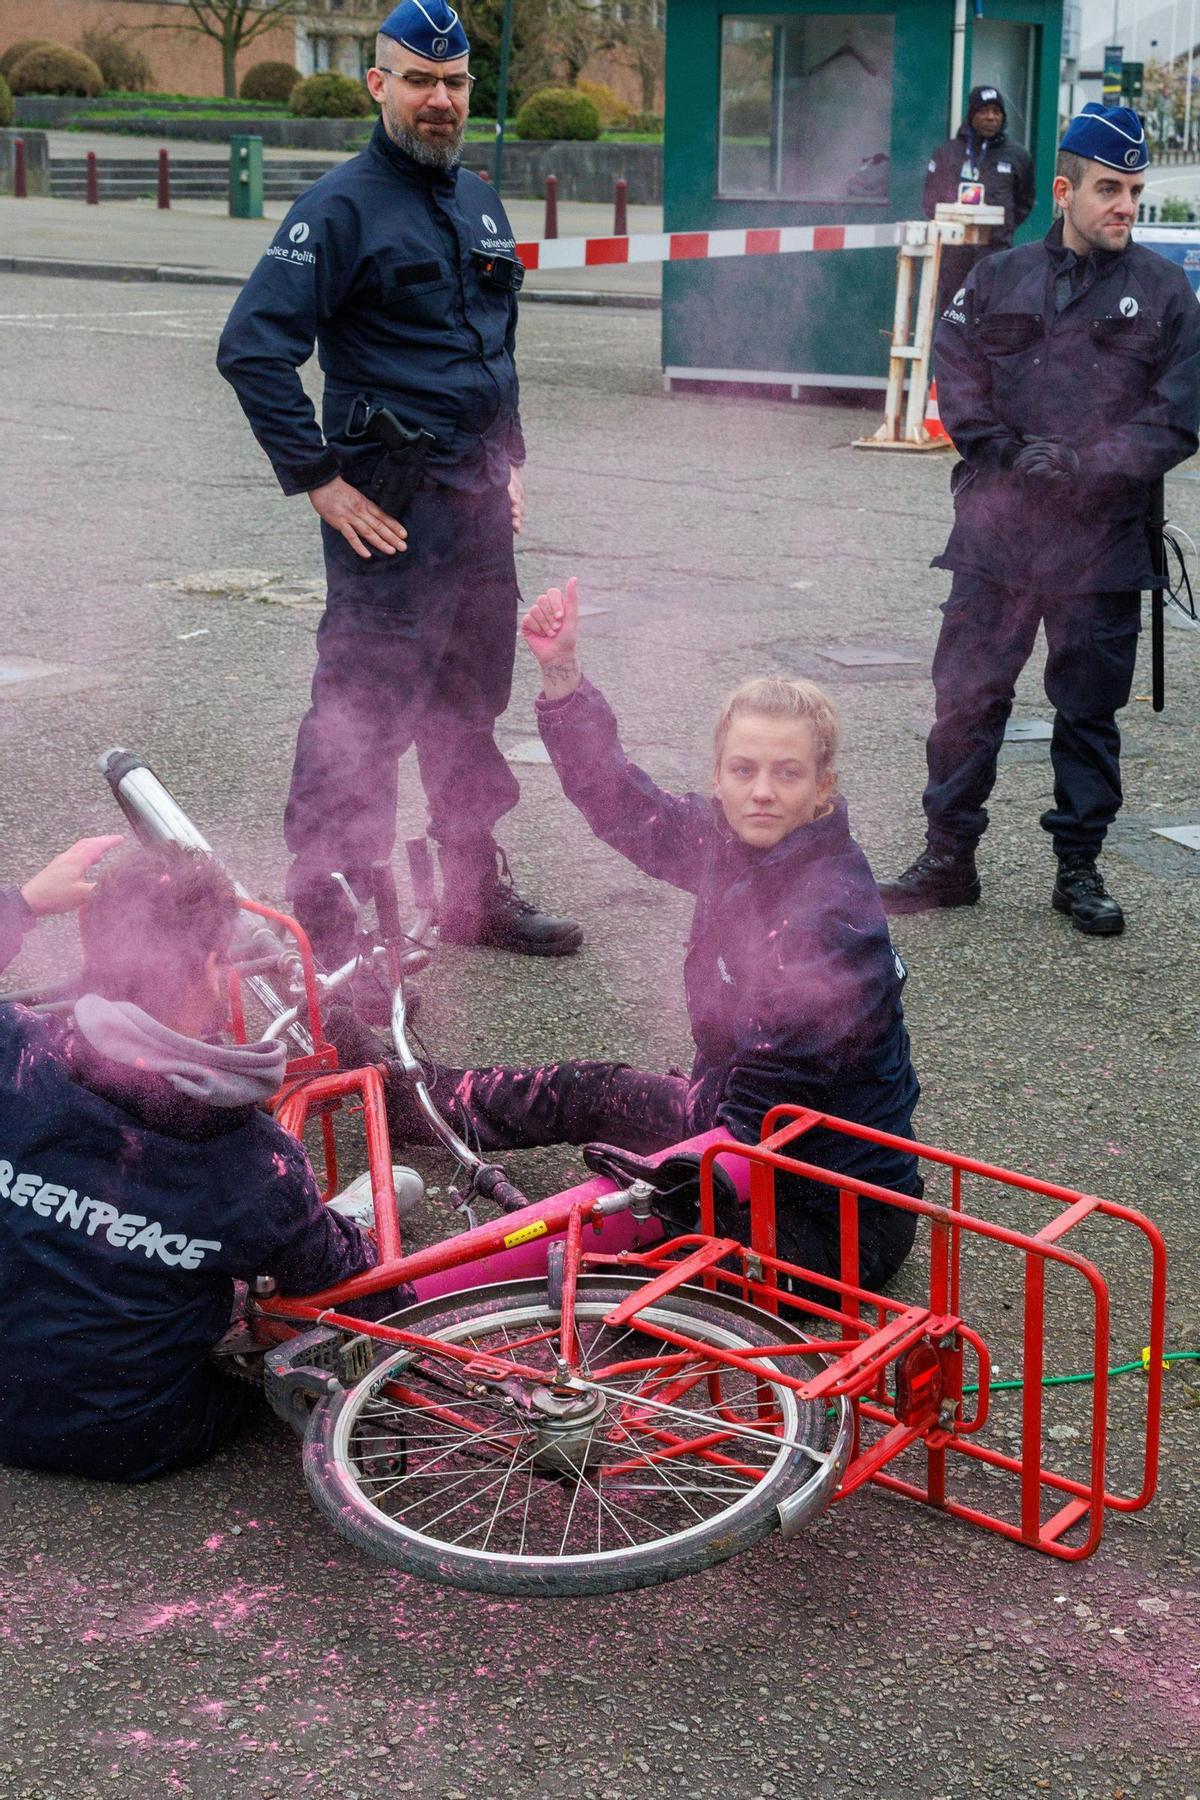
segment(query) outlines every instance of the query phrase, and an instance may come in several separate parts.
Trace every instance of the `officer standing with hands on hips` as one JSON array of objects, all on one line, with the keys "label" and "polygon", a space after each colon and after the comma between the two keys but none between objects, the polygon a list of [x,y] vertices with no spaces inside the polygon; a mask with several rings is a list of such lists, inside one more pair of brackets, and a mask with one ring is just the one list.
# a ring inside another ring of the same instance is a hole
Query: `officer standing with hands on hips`
[{"label": "officer standing with hands on hips", "polygon": [[1197,449],[1200,408],[1200,309],[1182,269],[1130,240],[1149,158],[1142,125],[1132,109],[1091,104],[1072,120],[1060,146],[1052,192],[1062,214],[1043,241],[983,259],[951,301],[936,330],[934,358],[941,414],[961,458],[951,476],[956,523],[936,565],[954,572],[932,667],[937,716],[927,743],[927,849],[901,876],[879,888],[889,913],[975,904],[981,892],[974,860],[1017,680],[1043,623],[1048,646],[1044,689],[1055,710],[1051,748],[1055,804],[1041,816],[1059,862],[1051,903],[1083,933],[1112,936],[1124,928],[1122,909],[1106,888],[1095,859],[1122,801],[1116,713],[1129,699],[1140,627],[1140,591],[1162,586],[1147,537],[1155,483]]},{"label": "officer standing with hands on hips", "polygon": [[1001,92],[993,85],[979,85],[970,91],[965,118],[956,135],[943,143],[929,160],[923,192],[923,206],[926,218],[934,219],[937,204],[973,203],[1004,207],[1004,226],[993,228],[988,244],[942,246],[938,292],[939,309],[943,311],[976,262],[998,250],[1012,247],[1014,230],[1031,214],[1035,200],[1034,169],[1028,150],[1007,136],[1007,116]]},{"label": "officer standing with hands on hips", "polygon": [[[327,582],[311,707],[300,728],[284,827],[292,858],[286,892],[323,961],[334,966],[351,954],[354,911],[330,875],[341,871],[362,899],[370,893],[370,865],[388,858],[395,842],[398,758],[415,743],[434,838],[441,848],[443,938],[541,955],[569,955],[583,940],[578,924],[543,914],[517,893],[492,829],[520,798],[517,782],[495,743],[494,725],[509,701],[519,602],[512,541],[523,520],[523,450],[514,350],[520,268],[512,231],[494,188],[459,166],[471,85],[466,32],[446,0],[403,0],[381,25],[367,85],[382,114],[366,150],[316,182],[293,207],[235,302],[217,356],[286,495],[305,494],[320,517]],[[299,377],[315,344],[325,380],[321,430]]]}]

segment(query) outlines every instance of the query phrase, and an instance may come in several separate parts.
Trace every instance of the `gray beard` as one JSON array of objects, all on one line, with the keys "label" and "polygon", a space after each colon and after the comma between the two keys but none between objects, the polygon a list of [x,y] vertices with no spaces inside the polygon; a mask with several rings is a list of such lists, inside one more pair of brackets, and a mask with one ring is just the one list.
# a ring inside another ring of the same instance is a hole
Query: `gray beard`
[{"label": "gray beard", "polygon": [[462,130],[458,132],[453,140],[442,144],[432,144],[425,141],[417,132],[399,128],[390,134],[397,146],[420,165],[442,172],[450,172],[459,164],[462,152]]}]

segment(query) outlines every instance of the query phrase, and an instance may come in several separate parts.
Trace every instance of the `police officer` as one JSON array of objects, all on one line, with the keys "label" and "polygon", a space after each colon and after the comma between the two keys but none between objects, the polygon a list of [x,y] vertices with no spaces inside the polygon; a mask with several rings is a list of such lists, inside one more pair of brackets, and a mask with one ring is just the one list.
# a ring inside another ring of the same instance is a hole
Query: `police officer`
[{"label": "police officer", "polygon": [[1130,241],[1149,157],[1141,122],[1132,110],[1091,104],[1071,121],[1060,147],[1053,192],[1062,214],[1043,241],[984,259],[953,298],[936,331],[935,363],[942,416],[962,458],[951,477],[956,522],[938,566],[954,571],[933,665],[937,717],[927,744],[927,850],[899,878],[880,887],[891,913],[974,904],[981,892],[974,859],[1017,679],[1044,624],[1048,646],[1044,688],[1055,710],[1051,747],[1055,803],[1042,817],[1059,862],[1051,903],[1085,933],[1107,936],[1123,930],[1122,909],[1106,889],[1095,859],[1122,799],[1116,714],[1129,698],[1140,625],[1140,591],[1158,586],[1146,533],[1153,484],[1197,449],[1200,406],[1200,311],[1182,269]]},{"label": "police officer", "polygon": [[943,247],[937,299],[943,310],[978,260],[998,250],[1012,246],[1014,230],[1028,217],[1035,203],[1034,162],[1025,148],[1006,136],[1007,115],[1002,95],[996,86],[982,85],[971,89],[965,119],[957,134],[942,144],[929,160],[923,194],[924,215],[932,220],[937,205],[958,203],[965,189],[982,189],[981,203],[1005,208],[1004,227],[994,227],[988,244]]},{"label": "police officer", "polygon": [[[394,843],[398,758],[414,743],[443,875],[442,937],[533,954],[567,955],[583,936],[574,921],[544,915],[516,892],[492,828],[520,797],[517,783],[495,742],[494,723],[509,702],[519,599],[512,546],[524,509],[521,469],[524,459],[514,353],[519,277],[511,228],[494,188],[459,165],[471,84],[466,33],[446,0],[403,0],[381,25],[367,85],[383,114],[365,151],[316,182],[293,207],[231,310],[217,356],[286,495],[305,493],[320,517],[327,585],[310,710],[301,724],[284,824],[292,860],[286,891],[324,961],[337,964],[350,950],[354,917],[330,873],[340,871],[365,896],[371,863],[388,858]],[[298,374],[315,342],[325,380],[321,431]]]}]

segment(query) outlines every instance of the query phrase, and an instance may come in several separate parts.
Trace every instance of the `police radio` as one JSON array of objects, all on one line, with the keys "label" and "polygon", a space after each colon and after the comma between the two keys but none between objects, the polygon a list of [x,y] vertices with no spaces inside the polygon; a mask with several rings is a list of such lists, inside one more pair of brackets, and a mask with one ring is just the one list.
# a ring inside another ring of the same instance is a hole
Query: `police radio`
[{"label": "police radio", "polygon": [[525,267],[519,260],[511,256],[473,248],[471,256],[476,265],[481,284],[516,293],[522,287],[526,272]]}]

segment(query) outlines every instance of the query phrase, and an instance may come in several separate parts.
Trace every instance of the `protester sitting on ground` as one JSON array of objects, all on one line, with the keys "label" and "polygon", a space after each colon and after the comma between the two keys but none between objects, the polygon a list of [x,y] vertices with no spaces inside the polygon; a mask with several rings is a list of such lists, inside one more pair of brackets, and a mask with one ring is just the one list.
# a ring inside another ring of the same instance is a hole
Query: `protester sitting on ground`
[{"label": "protester sitting on ground", "polygon": [[120,839],[92,838],[77,843],[19,890],[0,890],[0,969],[8,963],[35,917],[79,907],[84,959],[80,996],[68,1018],[42,1016],[12,1003],[0,1009],[0,1463],[136,1482],[206,1458],[243,1423],[253,1391],[220,1375],[207,1358],[230,1324],[235,1282],[268,1274],[285,1293],[316,1292],[376,1265],[375,1245],[354,1224],[322,1204],[304,1148],[260,1109],[280,1085],[286,1051],[277,1043],[230,1045],[219,1042],[228,1004],[228,958],[238,906],[232,885],[211,856],[170,845],[125,853],[89,886],[85,872]]},{"label": "protester sitting on ground", "polygon": [[[542,668],[543,692],[537,703],[538,725],[567,795],[596,834],[647,873],[697,895],[685,966],[688,1009],[697,1052],[691,1075],[657,1074],[606,1061],[565,1061],[541,1067],[437,1070],[435,1096],[487,1150],[599,1140],[643,1155],[718,1126],[741,1142],[757,1142],[764,1113],[779,1103],[801,1104],[908,1138],[918,1093],[900,999],[905,970],[894,951],[868,862],[849,832],[846,803],[836,792],[837,719],[829,699],[809,681],[766,678],[746,683],[729,698],[716,725],[713,797],[667,794],[623,754],[613,713],[577,663],[578,599],[575,581],[542,595],[522,621],[525,641]],[[840,1272],[837,1189],[797,1177],[779,1185],[778,1243],[780,1255],[826,1276]],[[912,1195],[922,1192],[915,1155],[817,1128],[795,1146],[800,1159]],[[884,1203],[860,1202],[861,1272],[864,1285],[878,1288],[898,1269],[914,1241],[915,1215]],[[432,1141],[406,1089],[389,1083],[393,1131],[410,1142]],[[749,1216],[739,1208],[733,1228],[745,1239]]]}]

